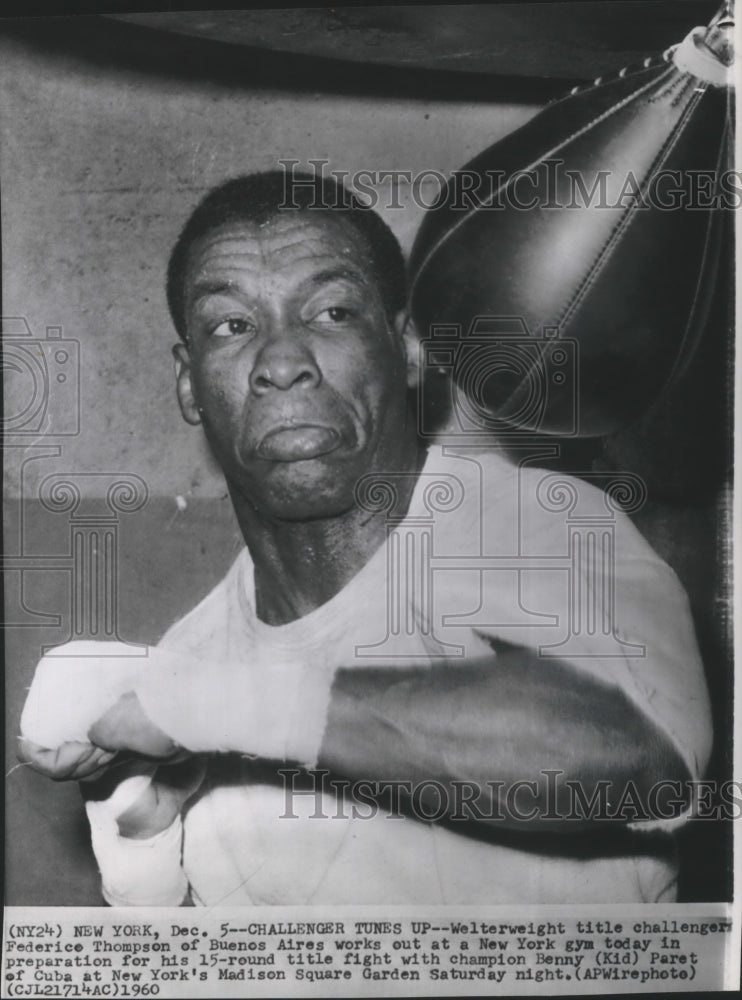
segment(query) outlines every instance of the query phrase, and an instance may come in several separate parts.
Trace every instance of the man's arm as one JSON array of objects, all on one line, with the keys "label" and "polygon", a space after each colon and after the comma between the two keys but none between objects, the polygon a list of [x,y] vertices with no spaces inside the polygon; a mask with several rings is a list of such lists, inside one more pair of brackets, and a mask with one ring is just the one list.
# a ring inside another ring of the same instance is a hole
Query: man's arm
[{"label": "man's arm", "polygon": [[[129,750],[154,759],[170,758],[182,745],[193,751],[229,750],[319,765],[342,777],[380,783],[436,781],[447,787],[448,812],[456,812],[457,794],[449,794],[452,780],[475,786],[476,815],[496,817],[499,824],[523,828],[523,814],[540,815],[536,828],[572,832],[586,824],[578,818],[566,825],[560,819],[573,803],[565,781],[578,782],[584,801],[590,801],[600,782],[610,782],[608,803],[616,803],[629,786],[642,803],[655,782],[681,782],[692,776],[673,743],[622,691],[561,660],[540,657],[536,651],[491,640],[494,655],[477,660],[420,669],[355,667],[318,675],[296,667],[287,668],[280,684],[270,683],[262,672],[250,678],[246,670],[215,677],[208,663],[181,660],[178,672],[162,671],[154,700],[151,689],[144,703],[134,691],[125,694],[88,729],[89,742],[106,751]],[[26,743],[22,758],[53,778],[70,777],[66,754],[30,753]],[[555,786],[560,795],[547,801],[547,771],[563,771]],[[507,800],[507,790],[517,782],[526,782],[516,799]],[[184,718],[198,714],[197,732],[190,734]],[[60,773],[57,760],[65,760],[65,773]]]},{"label": "man's arm", "polygon": [[[68,742],[52,751],[25,738],[20,744],[19,757],[47,776],[57,780],[79,779],[90,825],[92,846],[101,876],[102,895],[110,906],[189,905],[188,883],[181,865],[182,824],[181,812],[185,803],[201,784],[206,766],[205,758],[188,754],[174,756],[160,766],[144,757],[119,754],[115,751],[105,751],[91,744]],[[131,734],[131,730],[120,733],[120,739]]]},{"label": "man's arm", "polygon": [[[564,782],[577,782],[587,802],[606,781],[606,802],[615,806],[628,787],[645,807],[650,788],[660,781],[685,782],[691,774],[670,740],[617,688],[606,685],[560,660],[544,659],[526,648],[498,644],[497,659],[426,671],[343,670],[337,673],[319,758],[320,765],[354,780],[410,782],[413,787],[432,778],[446,788],[442,798],[433,790],[433,808],[442,800],[453,815],[465,794],[468,816],[494,817],[500,826],[524,828],[524,817],[535,818],[534,829],[572,832],[592,822],[587,816],[576,816],[565,826],[561,818],[574,812],[575,797]],[[517,782],[525,783],[513,798]],[[456,791],[450,782],[461,783]]]},{"label": "man's arm", "polygon": [[[452,782],[466,783],[469,817],[493,818],[502,826],[524,828],[524,818],[538,818],[533,829],[572,832],[596,821],[596,817],[574,815],[575,794],[564,782],[578,783],[582,801],[590,801],[604,782],[608,807],[619,804],[627,791],[644,810],[651,787],[659,782],[686,783],[690,772],[667,736],[617,688],[604,683],[560,660],[546,659],[525,648],[495,642],[496,656],[475,662],[417,670],[355,668],[337,671],[332,686],[326,725],[318,754],[318,765],[341,777],[374,783],[401,782],[413,788],[424,781],[443,784],[448,815],[455,814],[463,792],[453,790]],[[173,752],[173,742],[149,720],[135,694],[125,695],[90,731],[91,741],[105,748],[134,750],[152,757]],[[243,749],[260,752],[246,731]],[[521,789],[514,799],[507,794],[520,781]],[[616,819],[635,819],[631,811]],[[573,810],[567,827],[562,821]]]},{"label": "man's arm", "polygon": [[[629,534],[623,568],[616,575],[618,620],[625,628],[625,637],[647,653],[631,659],[603,657],[586,642],[584,657],[576,664],[539,656],[534,646],[543,637],[533,635],[528,646],[509,645],[489,633],[493,655],[418,669],[401,667],[379,670],[357,664],[337,669],[296,662],[277,662],[274,656],[233,664],[185,656],[175,649],[152,649],[126,694],[108,702],[113,707],[76,725],[94,745],[108,750],[127,749],[155,758],[168,757],[180,746],[194,752],[232,751],[327,768],[342,777],[372,781],[462,781],[484,785],[481,813],[490,813],[491,782],[538,782],[534,794],[526,787],[517,800],[523,810],[543,805],[545,770],[561,770],[565,781],[578,782],[587,802],[600,782],[612,782],[610,803],[632,782],[642,800],[654,783],[700,777],[711,745],[708,699],[685,595],[673,575]],[[95,686],[109,662],[86,658],[70,714],[78,708],[87,685]],[[31,717],[48,718],[53,713],[41,697]],[[47,672],[55,681],[67,657],[49,663]],[[25,758],[54,778],[53,764]],[[57,705],[59,684],[52,687],[50,706]],[[558,827],[572,832],[580,824],[555,822]],[[519,823],[516,816],[498,822]],[[546,816],[537,828],[552,821]]]}]

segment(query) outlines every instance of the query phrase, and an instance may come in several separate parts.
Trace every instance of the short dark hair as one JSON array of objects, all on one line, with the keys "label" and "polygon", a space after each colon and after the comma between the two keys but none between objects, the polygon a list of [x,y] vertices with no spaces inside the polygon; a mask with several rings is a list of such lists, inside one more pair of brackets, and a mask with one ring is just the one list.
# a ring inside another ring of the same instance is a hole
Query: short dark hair
[{"label": "short dark hair", "polygon": [[246,222],[262,224],[274,218],[282,211],[326,211],[342,217],[360,234],[368,248],[372,270],[379,287],[386,314],[389,319],[406,305],[406,280],[404,260],[400,246],[392,231],[376,212],[369,208],[334,178],[300,173],[287,174],[277,170],[240,176],[229,180],[211,190],[194,209],[178,237],[170,257],[167,274],[167,300],[176,331],[185,341],[185,276],[189,252],[194,242],[213,229],[231,222]]}]

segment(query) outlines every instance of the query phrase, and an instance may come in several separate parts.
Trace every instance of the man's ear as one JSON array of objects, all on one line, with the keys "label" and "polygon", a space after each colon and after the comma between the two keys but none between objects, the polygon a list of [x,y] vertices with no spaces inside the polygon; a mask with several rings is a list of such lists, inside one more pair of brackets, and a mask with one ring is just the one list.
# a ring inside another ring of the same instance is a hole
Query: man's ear
[{"label": "man's ear", "polygon": [[201,416],[195,396],[191,375],[191,359],[187,346],[181,342],[173,346],[172,350],[175,361],[176,389],[182,415],[186,422],[192,425],[197,425],[201,423]]},{"label": "man's ear", "polygon": [[415,325],[407,310],[402,310],[394,317],[394,332],[400,337],[406,358],[407,376],[408,387],[412,389],[418,387],[420,376],[420,361],[419,336]]}]

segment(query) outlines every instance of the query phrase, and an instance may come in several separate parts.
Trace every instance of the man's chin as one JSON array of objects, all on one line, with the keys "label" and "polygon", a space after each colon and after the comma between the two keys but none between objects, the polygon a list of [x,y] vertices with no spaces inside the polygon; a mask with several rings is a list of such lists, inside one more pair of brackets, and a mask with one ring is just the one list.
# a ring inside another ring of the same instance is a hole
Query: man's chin
[{"label": "man's chin", "polygon": [[353,458],[341,449],[312,458],[278,462],[264,462],[259,482],[254,484],[254,488],[246,492],[255,508],[269,517],[289,521],[319,520],[341,516],[355,506],[355,487],[358,476],[352,472]]},{"label": "man's chin", "polygon": [[274,490],[261,506],[261,509],[273,519],[288,522],[304,522],[325,520],[342,517],[355,507],[355,498],[352,490],[342,492],[335,490],[324,492],[300,490]]}]

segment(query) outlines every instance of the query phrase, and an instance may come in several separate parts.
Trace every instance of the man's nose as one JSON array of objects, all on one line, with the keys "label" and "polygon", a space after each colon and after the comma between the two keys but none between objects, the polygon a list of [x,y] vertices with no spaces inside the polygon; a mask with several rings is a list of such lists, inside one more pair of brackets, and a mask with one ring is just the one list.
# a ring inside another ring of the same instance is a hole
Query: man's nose
[{"label": "man's nose", "polygon": [[321,374],[313,355],[307,344],[292,335],[272,336],[262,347],[255,361],[250,377],[251,388],[257,395],[262,395],[273,389],[288,390],[295,386],[310,388],[319,384],[321,380]]}]

